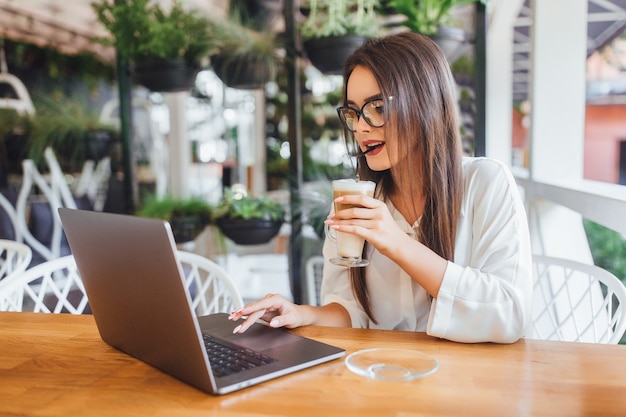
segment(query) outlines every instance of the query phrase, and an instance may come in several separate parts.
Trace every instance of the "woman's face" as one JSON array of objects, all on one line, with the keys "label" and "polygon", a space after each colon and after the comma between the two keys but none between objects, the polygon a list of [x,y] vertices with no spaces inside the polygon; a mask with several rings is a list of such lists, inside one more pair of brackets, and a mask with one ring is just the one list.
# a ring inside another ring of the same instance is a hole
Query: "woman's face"
[{"label": "woman's face", "polygon": [[[354,136],[361,151],[365,153],[368,166],[374,171],[381,171],[389,169],[391,165],[388,146],[385,136],[385,127],[372,127],[360,116],[355,126]],[[365,103],[377,98],[382,98],[382,94],[380,89],[374,76],[370,70],[362,66],[356,66],[349,77],[347,84],[347,101],[344,105],[360,110]]]}]

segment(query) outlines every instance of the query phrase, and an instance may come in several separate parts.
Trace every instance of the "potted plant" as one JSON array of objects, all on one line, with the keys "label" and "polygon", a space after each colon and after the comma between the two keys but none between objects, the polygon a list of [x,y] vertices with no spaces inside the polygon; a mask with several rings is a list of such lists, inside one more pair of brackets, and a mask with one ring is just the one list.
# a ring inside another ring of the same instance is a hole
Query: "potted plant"
[{"label": "potted plant", "polygon": [[324,74],[340,74],[346,58],[368,38],[379,34],[380,26],[375,9],[379,6],[379,0],[306,0],[304,11],[307,17],[299,27],[304,49],[308,58],[314,66]]},{"label": "potted plant", "polygon": [[19,114],[12,110],[4,109],[0,113],[0,154],[2,158],[2,167],[6,172],[21,173],[21,160],[30,158],[38,165],[42,161],[45,149],[51,147],[54,151],[64,172],[74,172],[82,170],[84,162],[88,160],[99,160],[107,156],[111,156],[115,147],[119,144],[119,135],[117,127],[100,121],[97,113],[91,109],[88,103],[68,97],[53,98],[49,96],[39,95],[34,98],[35,114]]},{"label": "potted plant", "polygon": [[464,29],[451,25],[450,10],[454,7],[466,4],[476,3],[478,1],[485,4],[488,0],[390,0],[386,5],[396,12],[407,17],[400,24],[410,29],[411,31],[421,33],[430,37],[441,47],[449,61],[452,62],[456,59],[464,44],[466,42]]},{"label": "potted plant", "polygon": [[193,83],[202,63],[214,48],[210,21],[197,10],[185,10],[180,0],[175,0],[168,12],[164,11],[158,3],[152,3],[148,0],[102,0],[92,6],[99,20],[110,34],[111,38],[100,38],[95,40],[107,46],[114,46],[119,53],[131,62],[135,79],[139,83],[154,91],[176,91],[188,89]]},{"label": "potted plant", "polygon": [[275,24],[277,18],[282,14],[283,0],[230,0],[230,10],[242,16],[242,23],[251,28],[257,30],[262,30],[270,28],[271,26]]},{"label": "potted plant", "polygon": [[112,125],[100,122],[98,114],[89,107],[86,103],[67,97],[56,99],[46,96],[38,96],[35,100],[36,113],[23,120],[24,125],[29,130],[23,140],[28,147],[26,157],[33,160],[37,164],[43,160],[44,151],[48,146],[53,149],[58,159],[62,169],[66,172],[77,172],[82,170],[84,162],[88,160],[97,161],[112,154],[114,148],[120,143],[118,128]]},{"label": "potted plant", "polygon": [[204,229],[211,221],[212,206],[207,202],[199,198],[194,197],[187,199],[179,199],[170,197],[166,197],[161,199],[153,198],[147,200],[137,212],[137,216],[163,219],[169,221],[176,243],[182,243],[194,240]]},{"label": "potted plant", "polygon": [[212,219],[223,234],[238,244],[245,245],[261,244],[269,241],[277,235],[284,221],[286,212],[282,204],[266,195],[258,197],[251,197],[243,190],[234,190],[230,188],[226,188],[221,200],[213,209]]},{"label": "potted plant", "polygon": [[251,89],[262,88],[269,81],[275,78],[276,68],[280,60],[278,53],[279,45],[276,38],[276,34],[270,29],[259,31],[254,30],[242,23],[242,18],[234,9],[227,19],[212,21],[212,35],[216,47],[210,58],[212,68],[218,77],[229,87],[243,89]]}]

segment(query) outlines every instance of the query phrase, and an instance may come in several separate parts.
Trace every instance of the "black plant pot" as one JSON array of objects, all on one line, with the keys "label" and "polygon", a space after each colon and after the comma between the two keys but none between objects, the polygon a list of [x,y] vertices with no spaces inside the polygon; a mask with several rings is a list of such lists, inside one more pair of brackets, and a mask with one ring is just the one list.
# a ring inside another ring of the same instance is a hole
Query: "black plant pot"
[{"label": "black plant pot", "polygon": [[343,67],[345,61],[367,38],[362,36],[352,35],[312,39],[305,41],[303,45],[307,56],[312,65],[316,67],[321,73],[329,75],[342,75]]},{"label": "black plant pot", "polygon": [[267,56],[253,53],[232,56],[224,55],[216,55],[211,58],[212,67],[214,71],[223,83],[232,88],[243,89],[256,89],[263,88],[267,82],[274,78],[274,67]]},{"label": "black plant pot", "polygon": [[173,215],[169,221],[176,243],[182,243],[192,241],[200,234],[206,225],[206,224],[200,216],[196,215]]},{"label": "black plant pot", "polygon": [[431,39],[437,43],[440,48],[441,48],[449,63],[453,63],[463,52],[464,48],[467,45],[465,32],[463,29],[454,27],[440,27],[436,34],[430,36]]},{"label": "black plant pot", "polygon": [[278,234],[283,222],[282,220],[246,219],[233,219],[221,218],[216,221],[217,226],[221,230],[223,234],[237,244],[242,245],[250,245],[263,244],[268,242]]},{"label": "black plant pot", "polygon": [[172,92],[189,90],[193,86],[196,76],[200,69],[196,64],[190,63],[182,59],[149,59],[134,63],[132,70],[134,80],[152,91],[163,92]]},{"label": "black plant pot", "polygon": [[118,141],[118,136],[114,132],[103,130],[94,130],[86,133],[85,155],[85,159],[98,161],[106,157],[110,156],[114,148]]}]

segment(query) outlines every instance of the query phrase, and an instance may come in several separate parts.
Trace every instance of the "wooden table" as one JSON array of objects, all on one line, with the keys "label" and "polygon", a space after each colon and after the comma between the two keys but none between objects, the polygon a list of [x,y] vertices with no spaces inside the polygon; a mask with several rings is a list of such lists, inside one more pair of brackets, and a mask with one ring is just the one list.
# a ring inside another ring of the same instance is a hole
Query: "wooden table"
[{"label": "wooden table", "polygon": [[0,416],[7,416],[229,416],[482,416],[626,416],[626,346],[584,344],[526,340],[510,345],[480,344],[462,344],[436,339],[421,333],[311,327],[295,330],[300,334],[345,348],[348,354],[356,350],[373,347],[396,347],[419,350],[437,358],[440,369],[432,376],[408,382],[375,381],[356,375],[348,370],[341,359],[220,397],[208,395],[110,347],[101,341],[92,317],[60,314],[0,313]]}]

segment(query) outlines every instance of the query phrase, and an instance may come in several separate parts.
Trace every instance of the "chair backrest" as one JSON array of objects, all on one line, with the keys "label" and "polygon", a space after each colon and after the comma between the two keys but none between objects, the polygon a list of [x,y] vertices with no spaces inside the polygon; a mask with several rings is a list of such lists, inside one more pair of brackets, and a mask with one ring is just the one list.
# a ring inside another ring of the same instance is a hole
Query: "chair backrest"
[{"label": "chair backrest", "polygon": [[[69,250],[64,239],[62,225],[57,211],[59,207],[77,208],[76,202],[74,198],[51,148],[47,148],[44,153],[50,172],[49,181],[39,172],[32,160],[22,160],[23,172],[22,183],[16,204],[17,226],[26,243],[41,257],[46,260],[52,260],[68,254]],[[39,219],[50,225],[43,225],[50,229],[50,242],[45,242],[42,237],[42,233],[32,232],[28,223],[34,219]],[[36,202],[32,200],[33,190],[35,186],[41,193],[41,201]]]},{"label": "chair backrest", "polygon": [[0,191],[0,221],[4,222],[1,226],[0,230],[3,238],[11,239],[20,242],[24,240],[18,224],[18,219],[16,210],[12,202]]},{"label": "chair backrest", "polygon": [[178,258],[185,274],[185,281],[192,298],[192,306],[198,316],[219,312],[224,312],[229,313],[236,309],[243,307],[244,303],[241,295],[226,273],[219,265],[207,258],[198,254],[179,250],[178,253]]},{"label": "chair backrest", "polygon": [[32,258],[32,250],[26,245],[16,241],[0,239],[0,280],[23,273],[28,266]]},{"label": "chair backrest", "polygon": [[[89,313],[88,299],[73,256],[70,255],[44,262],[8,279],[0,281],[0,311],[27,311],[51,313],[69,313],[76,314]],[[185,283],[192,296],[192,305],[198,316],[218,312],[230,312],[243,306],[243,300],[238,290],[221,267],[209,259],[197,254],[178,250],[178,257],[185,273]]]},{"label": "chair backrest", "polygon": [[532,332],[529,338],[583,342],[617,344],[626,330],[626,289],[620,280],[610,272],[594,265],[585,264],[571,260],[540,255],[533,255],[534,287]]},{"label": "chair backrest", "polygon": [[320,297],[321,284],[322,280],[324,263],[324,257],[317,255],[309,258],[305,264],[305,272],[307,288],[308,305],[319,306],[321,302]]},{"label": "chair backrest", "polygon": [[21,114],[27,114],[31,115],[35,114],[35,109],[28,91],[22,81],[14,75],[6,72],[4,67],[0,73],[0,84],[4,84],[13,94],[9,94],[8,97],[4,97],[0,98],[0,108],[8,109],[12,109]]},{"label": "chair backrest", "polygon": [[79,314],[89,312],[88,301],[73,255],[63,257],[47,261],[28,269],[22,273],[0,281],[0,311],[26,311],[50,313],[64,313]]},{"label": "chair backrest", "polygon": [[78,183],[74,191],[74,195],[78,198],[86,197],[95,211],[103,211],[106,200],[108,188],[108,183],[111,176],[111,157],[105,157],[98,161],[88,160],[84,163]]}]

